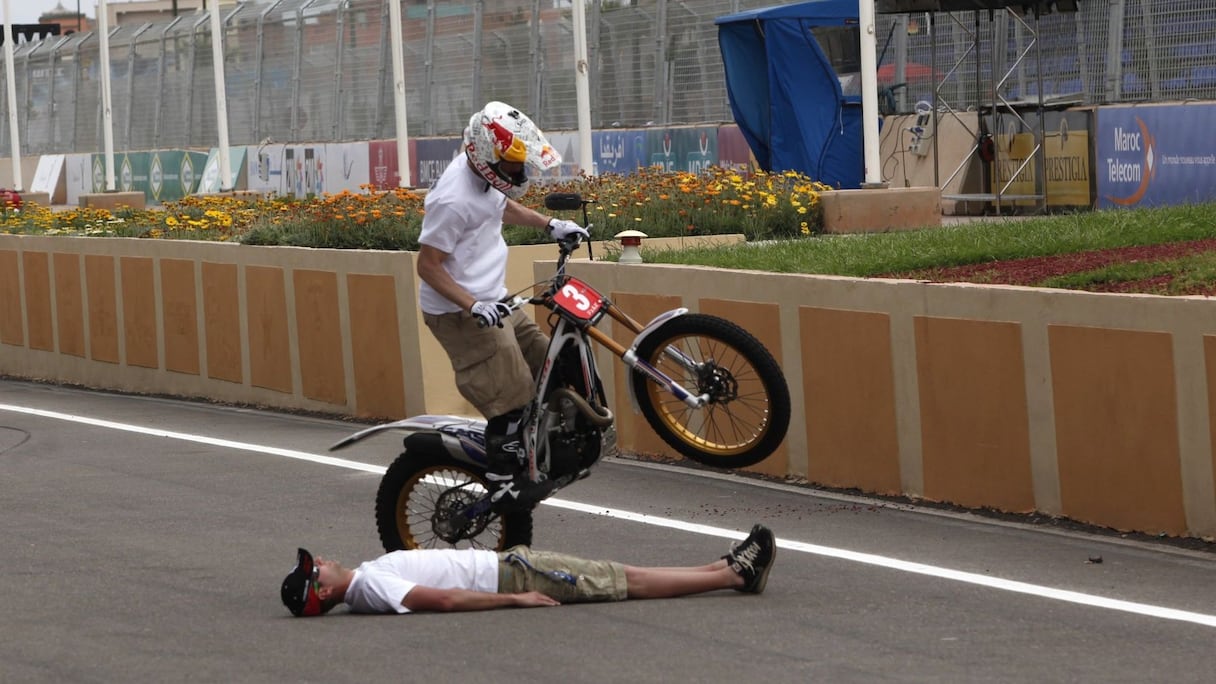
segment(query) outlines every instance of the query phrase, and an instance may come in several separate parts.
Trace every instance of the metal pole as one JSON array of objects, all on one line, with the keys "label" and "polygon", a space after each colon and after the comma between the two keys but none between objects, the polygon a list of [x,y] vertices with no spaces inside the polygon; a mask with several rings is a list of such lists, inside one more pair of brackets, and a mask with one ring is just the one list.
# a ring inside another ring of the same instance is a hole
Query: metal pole
[{"label": "metal pole", "polygon": [[18,112],[16,104],[16,98],[12,19],[9,0],[3,0],[3,7],[5,16],[4,33],[4,45],[6,80],[6,92],[8,107],[11,150],[11,156],[14,190],[19,192],[23,190],[23,182],[21,170],[20,147],[20,139],[18,127]]},{"label": "metal pole", "polygon": [[100,42],[99,69],[101,77],[101,109],[103,124],[103,145],[105,164],[106,192],[116,191],[113,131],[112,102],[110,76],[109,33],[107,0],[99,0],[98,9],[98,31]]},{"label": "metal pole", "polygon": [[579,166],[581,171],[588,175],[594,174],[592,148],[589,84],[589,66],[587,50],[585,11],[584,0],[573,0],[572,27],[574,37],[576,98],[579,153]]},{"label": "metal pole", "polygon": [[397,153],[399,177],[399,187],[406,188],[411,186],[410,174],[405,85],[401,9],[399,0],[389,0],[391,49],[393,66]]},{"label": "metal pole", "polygon": [[881,188],[885,186],[882,179],[879,149],[876,62],[876,20],[874,0],[860,0],[859,5],[860,43],[862,100],[863,138],[865,176],[863,187]]},{"label": "metal pole", "polygon": [[216,104],[218,143],[217,159],[220,169],[221,193],[233,190],[233,182],[229,159],[229,138],[226,97],[226,89],[223,50],[223,33],[218,0],[212,0],[210,13],[213,65],[213,75]]}]

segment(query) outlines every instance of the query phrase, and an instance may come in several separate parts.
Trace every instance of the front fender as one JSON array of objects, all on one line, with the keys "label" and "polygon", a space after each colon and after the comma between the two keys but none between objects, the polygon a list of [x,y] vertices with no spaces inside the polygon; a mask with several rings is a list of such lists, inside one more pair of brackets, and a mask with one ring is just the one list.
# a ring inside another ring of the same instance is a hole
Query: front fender
[{"label": "front fender", "polygon": [[[688,313],[689,309],[680,307],[655,316],[651,321],[644,326],[642,330],[635,338],[630,348],[625,354],[623,359],[632,370],[633,362],[636,358],[636,350],[642,341],[659,327],[668,321]],[[637,372],[626,373],[628,394],[635,414],[641,413],[637,402],[634,385]]]}]

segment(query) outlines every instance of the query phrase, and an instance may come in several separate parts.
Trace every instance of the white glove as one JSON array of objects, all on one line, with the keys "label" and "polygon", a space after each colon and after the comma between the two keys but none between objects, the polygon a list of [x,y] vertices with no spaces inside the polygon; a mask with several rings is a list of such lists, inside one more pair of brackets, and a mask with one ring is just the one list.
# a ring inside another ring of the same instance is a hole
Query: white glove
[{"label": "white glove", "polygon": [[573,221],[558,219],[550,219],[548,226],[549,232],[555,240],[561,241],[569,237],[574,234],[578,234],[585,239],[589,239],[589,234],[587,230]]},{"label": "white glove", "polygon": [[477,318],[479,327],[485,327],[496,326],[500,328],[504,327],[503,320],[511,315],[512,311],[508,305],[502,302],[492,301],[478,301],[473,304],[470,309],[470,313],[473,317]]}]

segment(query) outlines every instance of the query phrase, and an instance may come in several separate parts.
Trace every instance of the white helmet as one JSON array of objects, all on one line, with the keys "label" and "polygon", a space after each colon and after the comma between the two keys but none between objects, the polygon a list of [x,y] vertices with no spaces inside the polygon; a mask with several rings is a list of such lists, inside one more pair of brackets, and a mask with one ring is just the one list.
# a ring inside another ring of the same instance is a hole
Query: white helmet
[{"label": "white helmet", "polygon": [[[471,117],[463,136],[466,155],[476,172],[492,186],[512,199],[520,199],[527,191],[529,186],[528,169],[538,173],[560,165],[561,157],[552,147],[543,134],[525,114],[505,103],[493,101]],[[499,166],[502,161],[525,163],[524,169],[516,174],[506,174]]]}]

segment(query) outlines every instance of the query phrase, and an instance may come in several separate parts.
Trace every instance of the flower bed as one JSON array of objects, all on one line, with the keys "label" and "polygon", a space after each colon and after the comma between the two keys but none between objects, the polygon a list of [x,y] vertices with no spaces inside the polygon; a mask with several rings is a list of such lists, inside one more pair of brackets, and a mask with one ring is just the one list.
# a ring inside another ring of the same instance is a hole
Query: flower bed
[{"label": "flower bed", "polygon": [[[424,193],[403,189],[380,191],[366,186],[361,194],[348,192],[309,199],[282,198],[254,199],[223,195],[193,196],[152,209],[110,211],[94,209],[53,210],[32,205],[19,212],[6,212],[0,222],[1,233],[203,240],[325,248],[416,250],[423,212]],[[750,240],[801,236],[819,232],[822,222],[818,195],[829,188],[797,173],[742,175],[718,166],[703,174],[642,169],[631,175],[610,174],[536,186],[524,199],[524,204],[543,211],[543,196],[549,192],[576,192],[596,201],[588,207],[595,237],[609,237],[624,229],[641,229],[653,238],[743,232]],[[505,234],[510,244],[527,244],[548,239],[533,229],[507,227]]]}]

